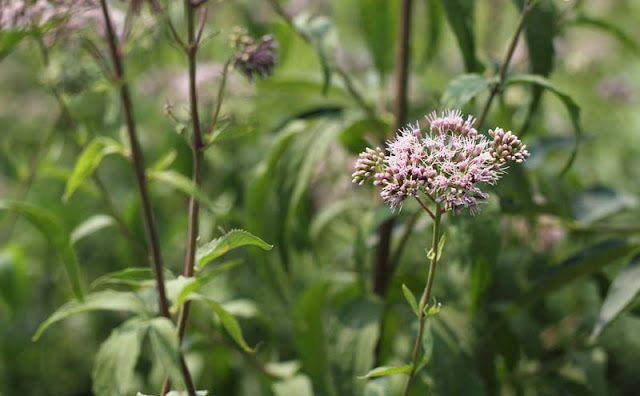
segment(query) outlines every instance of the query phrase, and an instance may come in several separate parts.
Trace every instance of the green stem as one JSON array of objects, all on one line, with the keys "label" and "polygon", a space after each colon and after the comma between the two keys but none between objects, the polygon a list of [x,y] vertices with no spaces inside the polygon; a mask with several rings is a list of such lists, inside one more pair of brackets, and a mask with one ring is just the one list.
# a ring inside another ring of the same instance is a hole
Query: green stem
[{"label": "green stem", "polygon": [[439,208],[436,208],[436,212],[433,224],[433,232],[431,245],[432,257],[430,263],[427,281],[419,304],[418,325],[418,332],[415,339],[412,356],[412,367],[404,390],[403,395],[407,396],[417,373],[417,367],[420,354],[422,335],[423,335],[426,316],[425,312],[429,302],[436,268],[438,261],[438,245],[440,230],[440,225],[442,213]]}]

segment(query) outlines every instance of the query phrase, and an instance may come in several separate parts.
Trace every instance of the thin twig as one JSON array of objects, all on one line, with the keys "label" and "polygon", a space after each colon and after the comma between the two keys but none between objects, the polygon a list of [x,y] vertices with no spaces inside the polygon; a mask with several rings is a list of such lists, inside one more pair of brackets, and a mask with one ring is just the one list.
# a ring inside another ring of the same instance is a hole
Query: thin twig
[{"label": "thin twig", "polygon": [[209,5],[205,4],[200,14],[198,25],[197,34],[193,45],[197,46],[200,44],[207,16],[208,6]]},{"label": "thin twig", "polygon": [[220,112],[224,94],[225,87],[229,69],[233,58],[229,58],[225,63],[223,67],[222,76],[220,84],[218,90],[216,101],[216,105],[212,119],[212,120],[206,132],[205,136],[205,140],[208,141],[211,136],[214,132],[216,127]]},{"label": "thin twig", "polygon": [[415,198],[416,200],[425,211],[429,214],[432,219],[435,219],[435,214],[430,210],[426,204],[422,202],[419,197],[416,196]]},{"label": "thin twig", "polygon": [[436,210],[437,215],[433,223],[433,232],[431,244],[431,250],[432,254],[427,281],[419,304],[418,321],[418,332],[415,339],[412,356],[412,366],[403,394],[404,396],[408,395],[411,386],[417,372],[418,359],[420,354],[420,348],[424,329],[425,317],[425,311],[428,305],[430,299],[434,276],[438,261],[438,251],[439,231],[441,219],[441,215],[440,210]]},{"label": "thin twig", "polygon": [[[155,277],[161,315],[170,320],[169,304],[166,295],[161,252],[158,234],[153,216],[147,185],[143,154],[138,139],[132,101],[125,75],[124,69],[118,48],[118,40],[113,28],[106,0],[100,0],[107,33],[107,39],[114,70],[119,83],[118,85],[122,107],[124,112],[131,151],[131,155],[143,212],[143,217],[149,248],[151,252],[151,263]],[[183,356],[181,352],[179,352],[182,375],[189,395],[195,396],[195,390],[190,373]]]},{"label": "thin twig", "polygon": [[[205,147],[201,128],[198,104],[196,69],[197,63],[198,41],[203,29],[206,13],[206,5],[201,15],[200,26],[197,34],[194,22],[194,7],[189,0],[184,0],[185,15],[187,22],[188,46],[189,92],[190,109],[193,129],[192,138],[192,155],[193,159],[192,182],[199,190],[202,180],[202,171]],[[199,200],[192,195],[189,199],[189,219],[183,275],[191,278],[194,274],[195,256],[197,247],[197,239],[199,231],[199,211],[200,207]],[[180,309],[177,322],[177,330],[179,342],[183,340],[190,309],[190,301],[186,301]],[[161,395],[165,395],[171,388],[171,380],[167,377],[163,385]]]},{"label": "thin twig", "polygon": [[188,48],[184,41],[180,36],[174,26],[170,18],[161,1],[152,1],[152,5],[154,9],[158,11],[167,25],[175,42],[186,52],[188,52]]},{"label": "thin twig", "polygon": [[519,39],[521,33],[525,25],[527,16],[532,7],[530,0],[524,0],[523,10],[515,33],[512,38],[499,74],[499,79],[497,83],[493,85],[486,103],[480,115],[477,120],[477,124],[480,128],[486,119],[491,105],[496,95],[502,88],[506,78],[506,74]]}]

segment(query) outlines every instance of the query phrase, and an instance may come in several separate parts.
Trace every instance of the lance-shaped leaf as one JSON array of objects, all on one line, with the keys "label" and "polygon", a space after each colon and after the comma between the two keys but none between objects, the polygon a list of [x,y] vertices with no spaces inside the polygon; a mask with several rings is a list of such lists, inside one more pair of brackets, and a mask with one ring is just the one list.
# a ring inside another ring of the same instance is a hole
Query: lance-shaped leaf
[{"label": "lance-shaped leaf", "polygon": [[198,290],[219,275],[243,263],[243,260],[237,259],[219,264],[206,272],[198,272],[196,276],[187,278],[180,276],[176,279],[173,279],[166,282],[167,293],[168,297],[173,303],[172,309],[176,309],[182,305],[188,299],[190,295]]},{"label": "lance-shaped leaf", "polygon": [[33,337],[36,342],[46,329],[53,324],[76,314],[98,310],[121,311],[129,311],[144,316],[149,314],[142,300],[135,294],[131,292],[124,292],[109,290],[88,294],[83,301],[74,300],[65,304],[55,312],[44,322],[39,327]]},{"label": "lance-shaped leaf", "polygon": [[245,351],[251,353],[255,350],[249,346],[245,340],[240,327],[238,323],[234,317],[218,303],[208,297],[195,293],[190,296],[190,299],[195,300],[202,301],[208,305],[216,314],[224,327],[235,342]]},{"label": "lance-shaped leaf", "polygon": [[222,211],[222,208],[220,208],[208,197],[187,177],[173,170],[166,170],[164,171],[148,171],[147,174],[149,179],[161,182],[189,196],[193,196],[201,203],[214,213]]},{"label": "lance-shaped leaf", "polygon": [[475,0],[442,0],[442,4],[444,8],[448,22],[457,40],[459,46],[462,53],[466,72],[481,72],[483,69],[481,62],[477,59],[475,41],[473,28],[475,16]]},{"label": "lance-shaped leaf", "polygon": [[419,312],[420,310],[414,294],[413,293],[405,284],[402,284],[402,291],[405,298],[408,303],[412,309],[416,316],[419,316]]},{"label": "lance-shaped leaf", "polygon": [[165,370],[171,380],[175,384],[184,384],[180,359],[180,347],[175,327],[170,320],[164,317],[158,317],[148,322],[149,324],[149,337],[154,354]]},{"label": "lance-shaped leaf", "polygon": [[386,376],[400,374],[407,374],[412,370],[413,366],[411,363],[406,365],[398,366],[383,366],[375,368],[367,373],[365,376],[358,377],[362,379],[368,378],[372,378]]},{"label": "lance-shaped leaf", "polygon": [[580,121],[580,109],[576,102],[567,94],[561,91],[551,84],[551,82],[545,78],[537,75],[530,75],[515,75],[506,79],[506,85],[519,84],[532,84],[548,90],[555,94],[565,106],[569,114],[575,135],[575,145],[568,161],[559,174],[562,175],[568,171],[572,165],[576,157],[582,133]]},{"label": "lance-shaped leaf", "polygon": [[93,391],[96,396],[125,395],[131,388],[134,381],[135,367],[140,353],[141,345],[149,324],[136,318],[128,321],[112,331],[111,335],[103,342],[95,358],[94,366],[92,371]]},{"label": "lance-shaped leaf", "polygon": [[206,264],[228,252],[230,250],[244,246],[257,246],[265,250],[270,250],[274,247],[261,239],[244,230],[235,229],[221,237],[217,238],[198,248],[196,252],[196,261],[198,269],[202,269]]},{"label": "lance-shaped leaf", "polygon": [[110,154],[119,153],[123,153],[123,148],[121,144],[115,140],[103,137],[99,137],[90,142],[81,153],[78,158],[71,174],[67,181],[63,198],[65,201],[69,199],[86,178],[92,175],[99,165],[104,157]]},{"label": "lance-shaped leaf", "polygon": [[448,85],[441,99],[441,107],[444,109],[461,109],[469,102],[482,93],[487,90],[489,86],[497,81],[496,77],[489,79],[479,74],[463,74],[453,79]]},{"label": "lance-shaped leaf", "polygon": [[74,294],[77,299],[82,300],[84,293],[76,253],[70,241],[69,235],[61,221],[51,213],[47,211],[27,203],[4,200],[0,200],[0,211],[5,210],[15,211],[22,215],[37,228],[39,229],[55,248],[61,262],[63,263]]},{"label": "lance-shaped leaf", "polygon": [[[153,271],[149,268],[130,267],[126,269],[107,274],[100,277],[91,284],[91,288],[95,289],[101,286],[110,285],[124,285],[132,287],[136,289],[145,286],[155,286],[155,283]],[[174,279],[175,277],[171,271],[164,269],[164,275],[165,279]]]},{"label": "lance-shaped leaf", "polygon": [[72,231],[70,239],[73,244],[86,237],[102,229],[115,225],[116,223],[113,217],[107,215],[101,214],[92,216],[80,224]]},{"label": "lance-shaped leaf", "polygon": [[640,291],[640,254],[636,254],[615,278],[608,291],[604,302],[602,306],[595,326],[591,335],[591,340],[595,340],[599,335],[634,299]]}]

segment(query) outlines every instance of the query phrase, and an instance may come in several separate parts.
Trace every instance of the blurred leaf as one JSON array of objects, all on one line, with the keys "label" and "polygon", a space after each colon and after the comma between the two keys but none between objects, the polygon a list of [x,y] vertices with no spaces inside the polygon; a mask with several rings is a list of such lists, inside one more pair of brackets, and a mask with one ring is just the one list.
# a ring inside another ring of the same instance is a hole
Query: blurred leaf
[{"label": "blurred leaf", "polygon": [[158,317],[149,321],[149,336],[154,355],[164,368],[174,385],[180,384],[184,384],[181,368],[179,342],[175,326],[172,321],[164,317]]},{"label": "blurred leaf", "polygon": [[573,207],[576,219],[580,222],[588,224],[605,219],[610,216],[626,209],[634,208],[638,206],[638,201],[635,196],[617,191],[611,189],[603,186],[595,186],[587,189],[579,193],[574,202]]},{"label": "blurred leaf", "polygon": [[129,292],[123,292],[108,290],[88,294],[83,302],[73,300],[65,304],[61,307],[39,326],[32,339],[36,342],[46,329],[53,324],[76,314],[97,310],[124,311],[132,312],[138,315],[145,316],[149,314],[141,299],[136,294]]},{"label": "blurred leaf", "polygon": [[22,215],[37,228],[41,231],[54,247],[65,267],[66,272],[70,282],[72,290],[76,298],[82,301],[84,297],[84,293],[76,253],[70,241],[69,236],[62,223],[59,219],[49,212],[27,203],[4,200],[0,200],[0,211],[5,210],[15,211]]},{"label": "blurred leaf", "polygon": [[456,38],[462,54],[465,66],[466,73],[482,72],[484,68],[480,61],[477,59],[474,34],[475,12],[475,0],[441,0],[449,24]]},{"label": "blurred leaf", "polygon": [[591,340],[595,340],[600,334],[634,299],[640,291],[640,254],[636,254],[624,268],[619,273],[611,284],[599,313],[598,318],[591,335]]},{"label": "blurred leaf", "polygon": [[[189,396],[187,391],[170,391],[164,396]],[[207,390],[196,390],[196,396],[206,396],[209,394]],[[137,392],[137,396],[154,396],[152,395],[146,395],[140,392]]]},{"label": "blurred leaf", "polygon": [[154,181],[158,181],[184,193],[188,196],[192,196],[214,213],[219,213],[223,210],[210,199],[196,186],[193,183],[189,178],[173,170],[166,170],[164,171],[149,171],[147,174],[149,178]]},{"label": "blurred leaf", "polygon": [[630,34],[626,32],[615,22],[610,22],[599,18],[586,15],[587,14],[580,13],[574,18],[568,21],[568,25],[592,27],[593,28],[599,29],[606,33],[608,33],[617,39],[628,49],[640,55],[640,43]]},{"label": "blurred leaf", "polygon": [[206,272],[198,272],[195,277],[187,278],[180,276],[174,280],[167,281],[167,292],[168,296],[174,303],[174,309],[180,306],[187,300],[191,293],[195,292],[219,275],[243,263],[243,260],[238,259],[236,260],[232,260],[217,265]]},{"label": "blurred leaf", "polygon": [[548,294],[560,288],[569,284],[580,277],[587,275],[600,270],[605,266],[613,263],[625,257],[640,247],[638,243],[633,243],[627,240],[615,239],[611,239],[596,244],[589,247],[570,257],[557,266],[552,267],[544,274],[540,278],[530,290],[525,293],[511,308],[512,312],[522,307],[529,305]]},{"label": "blurred leaf", "polygon": [[200,270],[208,263],[221,256],[233,249],[244,246],[257,246],[264,250],[270,250],[274,247],[261,239],[244,230],[234,229],[221,237],[214,239],[206,244],[197,248],[196,257],[197,268]]},{"label": "blurred leaf", "polygon": [[582,131],[580,123],[580,108],[571,97],[553,86],[550,81],[543,77],[535,75],[514,75],[506,79],[505,85],[518,84],[534,84],[550,91],[558,97],[565,106],[569,114],[575,133],[575,145],[573,150],[567,163],[561,171],[560,176],[564,175],[571,167],[577,155],[578,147],[581,139]]},{"label": "blurred leaf", "polygon": [[429,362],[433,354],[433,346],[434,342],[433,335],[431,329],[431,322],[429,318],[425,318],[425,323],[423,331],[421,343],[422,349],[422,356],[418,365],[416,369],[416,373],[419,373]]},{"label": "blurred leaf", "polygon": [[175,160],[177,156],[177,152],[175,149],[171,149],[165,154],[161,157],[151,166],[150,171],[153,172],[158,172],[163,171],[171,166]]},{"label": "blurred leaf", "polygon": [[4,313],[11,321],[15,313],[20,310],[20,306],[23,298],[31,292],[31,288],[26,269],[23,251],[17,246],[10,244],[6,244],[0,251],[0,314],[4,309]]},{"label": "blurred leaf", "polygon": [[80,240],[98,231],[107,227],[113,226],[116,224],[114,218],[108,215],[98,214],[99,215],[94,215],[77,226],[71,233],[70,239],[72,244],[74,244]]},{"label": "blurred leaf", "polygon": [[[136,287],[140,287],[147,283],[150,285],[154,286],[154,274],[150,268],[140,268],[132,267],[104,275],[98,278],[91,284],[91,288],[95,289],[101,286],[108,285],[126,285]],[[165,269],[165,279],[173,279],[174,277],[172,273]]]},{"label": "blurred leaf", "polygon": [[305,12],[298,12],[294,18],[293,23],[297,31],[303,35],[309,44],[313,47],[319,58],[323,75],[323,81],[322,90],[323,94],[327,93],[331,84],[331,80],[332,74],[331,69],[333,49],[331,44],[331,35],[333,28],[331,20],[324,16],[314,16]]},{"label": "blurred leaf", "polygon": [[441,107],[444,109],[462,109],[465,105],[487,89],[492,83],[496,82],[496,77],[490,80],[479,74],[463,74],[450,81],[441,98]]},{"label": "blurred leaf", "polygon": [[279,378],[289,378],[294,376],[299,370],[301,366],[300,362],[296,360],[280,362],[271,362],[265,363],[265,370],[270,374]]},{"label": "blurred leaf", "polygon": [[238,323],[234,317],[218,303],[209,298],[199,294],[191,294],[190,299],[202,301],[208,305],[216,314],[219,318],[223,326],[235,342],[246,352],[253,353],[254,349],[249,346],[245,340],[240,327]]},{"label": "blurred leaf", "polygon": [[384,366],[378,367],[372,370],[365,375],[358,378],[371,378],[385,376],[400,374],[408,374],[411,370],[413,366],[412,364],[408,364],[401,366]]},{"label": "blurred leaf", "polygon": [[391,396],[392,394],[390,386],[387,378],[382,377],[373,380],[367,381],[365,386],[363,396]]},{"label": "blurred leaf", "polygon": [[112,331],[111,335],[103,342],[96,356],[92,372],[93,391],[96,396],[102,396],[125,395],[134,385],[135,368],[140,352],[142,341],[146,333],[148,324],[136,318],[128,321]]},{"label": "blurred leaf", "polygon": [[386,0],[358,0],[357,5],[359,13],[359,24],[367,46],[372,56],[374,64],[379,74],[381,80],[393,67],[393,59],[395,52],[395,40],[400,3]]},{"label": "blurred leaf", "polygon": [[442,27],[442,22],[444,19],[442,5],[440,0],[425,0],[425,10],[427,14],[425,19],[428,21],[425,44],[425,50],[422,63],[426,64],[432,61],[435,57],[440,46]]},{"label": "blurred leaf", "polygon": [[30,32],[25,30],[9,29],[5,29],[3,28],[0,32],[0,61],[19,45],[22,40],[30,35]]},{"label": "blurred leaf", "polygon": [[329,365],[326,344],[324,313],[328,286],[328,282],[317,282],[309,287],[296,299],[294,309],[294,342],[303,364],[303,369],[309,376],[313,384],[315,393],[322,395],[335,395],[327,377],[329,370]]},{"label": "blurred leaf", "polygon": [[367,135],[374,136],[378,135],[381,129],[386,130],[390,129],[390,126],[386,123],[382,127],[368,118],[362,118],[364,119],[359,119],[353,122],[340,132],[339,139],[344,148],[351,153],[356,155],[362,152],[371,145],[366,138]]},{"label": "blurred leaf", "polygon": [[66,202],[87,177],[91,176],[97,168],[105,156],[116,153],[123,153],[124,149],[120,143],[112,139],[103,137],[97,137],[86,146],[78,157],[71,175],[67,181],[63,198]]},{"label": "blurred leaf", "polygon": [[[529,68],[529,73],[548,77],[551,73],[554,66],[555,50],[553,41],[557,34],[558,16],[557,10],[552,0],[542,0],[534,3],[528,14],[524,30],[524,34],[527,47]],[[528,129],[534,115],[538,108],[543,91],[543,88],[539,86],[532,86],[532,97],[524,123],[522,134]],[[523,0],[515,0],[520,12],[523,8]]]},{"label": "blurred leaf", "polygon": [[275,396],[313,396],[314,394],[311,382],[306,375],[297,375],[297,376],[281,381],[276,382],[272,385],[271,389]]},{"label": "blurred leaf", "polygon": [[310,227],[309,228],[309,234],[312,239],[316,240],[321,237],[328,226],[335,220],[344,218],[350,210],[359,210],[365,208],[365,204],[359,199],[344,199],[332,202],[329,206],[322,208],[319,212],[313,219]]},{"label": "blurred leaf", "polygon": [[416,316],[419,316],[420,309],[419,308],[415,296],[411,290],[404,284],[402,284],[402,291],[406,300],[412,309]]}]

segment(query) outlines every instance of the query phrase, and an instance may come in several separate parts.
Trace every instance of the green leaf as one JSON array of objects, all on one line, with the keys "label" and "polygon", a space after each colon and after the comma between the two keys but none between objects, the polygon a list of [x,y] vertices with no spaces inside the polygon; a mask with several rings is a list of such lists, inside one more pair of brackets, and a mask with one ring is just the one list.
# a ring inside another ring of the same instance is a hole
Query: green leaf
[{"label": "green leaf", "polygon": [[249,346],[243,337],[241,329],[235,318],[218,303],[209,298],[199,294],[191,294],[190,299],[202,301],[209,305],[214,311],[219,318],[223,326],[235,342],[246,352],[253,353],[254,349]]},{"label": "green leaf", "polygon": [[629,34],[622,29],[619,25],[614,22],[610,22],[596,17],[589,16],[585,14],[580,14],[568,22],[568,26],[583,26],[595,28],[601,30],[606,33],[608,33],[617,39],[628,49],[640,55],[640,44],[633,35]]},{"label": "green leaf", "polygon": [[104,157],[110,154],[119,153],[123,153],[123,146],[115,140],[103,137],[98,137],[86,146],[79,156],[70,177],[67,181],[63,198],[65,201],[69,199],[86,178],[92,175],[99,165]]},{"label": "green leaf", "polygon": [[297,32],[303,35],[307,41],[315,51],[318,56],[323,76],[322,92],[326,95],[330,87],[332,74],[331,65],[332,61],[331,57],[333,53],[332,46],[332,38],[333,26],[331,20],[324,16],[315,16],[306,12],[298,12],[294,18],[293,23]]},{"label": "green leaf", "polygon": [[[132,267],[101,276],[91,284],[91,288],[95,289],[101,286],[108,285],[126,285],[138,288],[146,284],[155,285],[154,280],[154,274],[150,268],[140,268]],[[165,279],[172,279],[174,276],[167,270],[165,270]]]},{"label": "green leaf", "polygon": [[[164,396],[189,396],[187,391],[170,391]],[[208,393],[209,394],[207,390],[196,390],[196,396],[208,396]],[[153,395],[146,395],[140,392],[137,392],[137,396],[155,396]]]},{"label": "green leaf", "polygon": [[4,200],[0,200],[0,210],[8,210],[17,212],[22,215],[37,228],[38,228],[55,248],[60,260],[64,265],[73,292],[76,298],[80,300],[84,299],[84,293],[76,253],[72,245],[67,232],[61,221],[55,216],[49,212],[27,203]]},{"label": "green leaf", "polygon": [[419,316],[419,310],[420,312],[415,296],[411,290],[404,284],[402,284],[402,291],[406,300],[409,304],[416,316]]},{"label": "green leaf", "polygon": [[564,175],[571,167],[576,157],[582,133],[580,122],[580,108],[572,98],[552,85],[550,81],[543,77],[536,75],[515,75],[510,77],[506,80],[505,85],[518,84],[531,84],[539,86],[552,92],[558,97],[565,106],[569,114],[575,135],[575,145],[568,161],[561,171],[560,176]]},{"label": "green leaf", "polygon": [[0,61],[6,56],[14,49],[18,46],[22,40],[30,35],[30,32],[25,30],[9,29],[2,29],[0,32]]},{"label": "green leaf", "polygon": [[421,344],[422,348],[422,356],[418,365],[416,369],[416,373],[419,373],[429,362],[433,354],[434,341],[432,332],[431,327],[431,320],[426,318],[422,336]]},{"label": "green leaf", "polygon": [[427,14],[426,18],[427,22],[426,40],[424,40],[426,45],[422,63],[427,64],[434,59],[440,46],[442,29],[442,22],[444,19],[442,5],[439,0],[427,0],[426,2],[425,10]]},{"label": "green leaf", "polygon": [[441,107],[445,109],[461,109],[469,102],[482,93],[487,90],[491,83],[496,82],[496,77],[490,80],[479,74],[463,74],[450,81],[441,98]]},{"label": "green leaf", "polygon": [[601,242],[591,246],[568,258],[560,264],[549,269],[536,283],[533,287],[520,298],[518,302],[511,306],[510,311],[512,313],[534,302],[552,292],[560,288],[569,284],[576,279],[595,272],[601,269],[605,266],[613,263],[625,257],[640,247],[637,243],[633,243],[627,240],[619,239],[613,239]]},{"label": "green leaf", "polygon": [[163,171],[173,164],[177,156],[177,153],[175,149],[171,149],[164,155],[157,160],[150,168],[151,172],[158,172]]},{"label": "green leaf", "polygon": [[215,239],[202,246],[198,247],[196,253],[196,263],[199,270],[203,268],[206,264],[223,255],[233,249],[244,246],[257,246],[264,250],[270,250],[274,247],[261,239],[244,230],[236,229],[229,232],[223,236]]},{"label": "green leaf", "polygon": [[158,317],[149,321],[149,337],[154,354],[163,367],[174,384],[184,384],[181,368],[179,342],[174,324],[168,319],[164,317]]},{"label": "green leaf", "polygon": [[46,329],[53,324],[76,314],[98,310],[121,311],[127,311],[144,316],[149,314],[142,300],[135,294],[131,292],[122,292],[109,290],[88,294],[83,302],[74,300],[65,304],[56,311],[44,322],[39,326],[32,339],[36,342]]},{"label": "green leaf", "polygon": [[[168,296],[174,303],[174,308],[180,307],[189,297],[191,293],[195,292],[219,275],[243,263],[243,260],[239,259],[235,260],[231,260],[227,262],[219,264],[205,273],[198,272],[195,277],[189,278],[185,278],[181,276],[174,280],[170,280],[166,282],[167,292]],[[178,280],[174,289],[174,282],[175,282]],[[181,278],[187,281],[179,281]]]},{"label": "green leaf", "polygon": [[359,24],[367,46],[372,56],[375,67],[379,74],[381,80],[393,68],[395,41],[398,11],[400,7],[399,3],[386,0],[358,0],[357,5],[359,13]]},{"label": "green leaf", "polygon": [[112,331],[111,335],[103,342],[95,358],[94,366],[92,371],[93,391],[96,396],[126,395],[131,389],[134,384],[135,367],[140,353],[141,345],[149,324],[136,318],[128,321]]},{"label": "green leaf", "polygon": [[275,396],[313,396],[314,394],[311,381],[309,379],[306,375],[297,375],[297,376],[281,381],[275,382],[272,386],[271,390]]},{"label": "green leaf", "polygon": [[579,193],[573,203],[573,209],[576,219],[583,224],[591,224],[597,221],[605,219],[624,210],[634,208],[638,206],[638,201],[635,196],[622,192],[613,190],[607,187],[601,186],[596,186],[584,190]]},{"label": "green leaf", "polygon": [[215,213],[219,213],[224,210],[219,207],[198,188],[193,183],[189,178],[173,170],[168,170],[164,171],[148,171],[148,176],[150,180],[161,182],[189,196],[193,196],[210,210]]},{"label": "green leaf", "polygon": [[635,298],[640,292],[640,254],[636,254],[625,267],[621,270],[612,283],[608,291],[602,306],[595,326],[590,337],[593,342],[600,334]]},{"label": "green leaf", "polygon": [[91,217],[80,224],[72,231],[70,239],[72,244],[76,243],[80,240],[102,229],[115,225],[116,223],[113,217],[107,215],[101,214],[91,216]]},{"label": "green leaf", "polygon": [[470,73],[483,71],[483,67],[481,63],[477,58],[476,51],[474,33],[473,29],[475,21],[475,0],[440,0],[444,8],[448,22],[456,38],[463,57],[466,72]]},{"label": "green leaf", "polygon": [[380,131],[388,131],[390,128],[389,123],[375,122],[368,118],[363,118],[353,122],[340,132],[339,137],[340,143],[352,154],[356,155],[362,152],[371,145],[366,138],[367,135],[372,136],[381,136]]},{"label": "green leaf", "polygon": [[398,366],[384,366],[378,367],[370,371],[365,375],[358,378],[364,379],[367,378],[371,378],[401,374],[407,374],[412,370],[413,366],[411,363],[406,365]]}]

